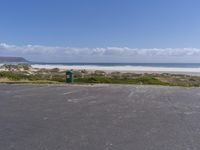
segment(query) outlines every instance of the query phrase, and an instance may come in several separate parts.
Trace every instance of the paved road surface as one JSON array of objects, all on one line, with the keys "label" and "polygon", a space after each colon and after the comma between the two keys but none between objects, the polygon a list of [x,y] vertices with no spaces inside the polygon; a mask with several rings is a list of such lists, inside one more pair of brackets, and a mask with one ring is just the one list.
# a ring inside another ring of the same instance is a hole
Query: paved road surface
[{"label": "paved road surface", "polygon": [[184,88],[172,87],[150,86],[109,85],[78,86],[54,85],[12,85],[0,84],[0,150],[200,150],[200,88]]}]

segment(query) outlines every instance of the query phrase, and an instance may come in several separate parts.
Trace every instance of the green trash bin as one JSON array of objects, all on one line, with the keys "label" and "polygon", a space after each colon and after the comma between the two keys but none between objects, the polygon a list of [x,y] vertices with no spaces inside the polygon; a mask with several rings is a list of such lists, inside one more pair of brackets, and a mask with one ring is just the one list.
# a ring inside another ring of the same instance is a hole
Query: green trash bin
[{"label": "green trash bin", "polygon": [[67,72],[66,70],[66,83],[73,83],[74,81],[74,75],[72,70],[68,70]]}]

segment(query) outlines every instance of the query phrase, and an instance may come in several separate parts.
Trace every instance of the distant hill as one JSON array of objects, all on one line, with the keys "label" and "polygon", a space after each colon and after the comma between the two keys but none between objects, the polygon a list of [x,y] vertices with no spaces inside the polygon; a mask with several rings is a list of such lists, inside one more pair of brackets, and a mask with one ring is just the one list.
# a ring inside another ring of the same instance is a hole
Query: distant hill
[{"label": "distant hill", "polygon": [[0,56],[0,63],[9,62],[28,62],[28,60],[24,59],[26,58],[20,57],[4,57]]}]

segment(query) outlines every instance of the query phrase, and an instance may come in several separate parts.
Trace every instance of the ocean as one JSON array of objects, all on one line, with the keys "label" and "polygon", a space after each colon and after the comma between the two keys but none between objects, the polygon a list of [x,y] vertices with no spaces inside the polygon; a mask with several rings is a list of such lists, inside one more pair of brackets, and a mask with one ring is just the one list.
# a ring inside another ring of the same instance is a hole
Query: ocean
[{"label": "ocean", "polygon": [[43,63],[31,62],[32,65],[44,65],[61,66],[94,66],[99,67],[97,66],[102,67],[131,67],[131,66],[134,67],[158,67],[175,68],[200,68],[200,63]]},{"label": "ocean", "polygon": [[[138,72],[165,72],[184,73],[196,74],[200,75],[200,63],[49,63],[39,62],[41,63],[35,62],[30,62],[33,68],[44,68],[48,69],[57,68],[64,70],[74,69],[75,70],[96,70],[115,71],[131,71]],[[0,66],[4,64],[3,62]]]}]

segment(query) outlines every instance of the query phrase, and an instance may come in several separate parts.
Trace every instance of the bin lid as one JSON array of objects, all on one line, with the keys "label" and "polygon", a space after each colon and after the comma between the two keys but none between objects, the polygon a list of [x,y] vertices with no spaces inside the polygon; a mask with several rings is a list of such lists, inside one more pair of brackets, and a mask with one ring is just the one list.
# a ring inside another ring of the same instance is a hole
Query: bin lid
[{"label": "bin lid", "polygon": [[71,70],[67,70],[66,73],[71,73],[72,75],[73,71]]}]

